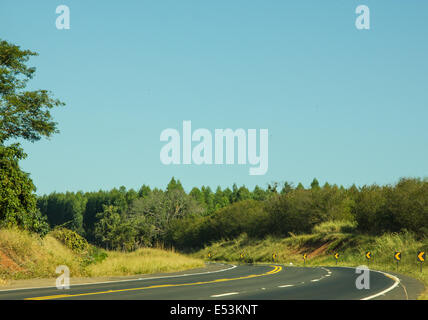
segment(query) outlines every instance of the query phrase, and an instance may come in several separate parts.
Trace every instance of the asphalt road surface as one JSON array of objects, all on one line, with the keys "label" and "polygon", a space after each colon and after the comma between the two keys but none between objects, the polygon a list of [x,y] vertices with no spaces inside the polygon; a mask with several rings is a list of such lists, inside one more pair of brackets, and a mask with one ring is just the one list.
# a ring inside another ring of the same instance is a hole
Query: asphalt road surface
[{"label": "asphalt road surface", "polygon": [[114,300],[124,299],[129,300],[201,300],[214,299],[253,300],[337,300],[384,299],[409,299],[409,290],[423,290],[423,286],[414,285],[406,289],[401,280],[392,275],[374,271],[370,271],[370,289],[357,289],[356,280],[361,274],[357,274],[355,268],[335,267],[294,267],[275,264],[270,265],[223,265],[220,270],[184,274],[91,284],[73,285],[72,281],[69,289],[58,290],[57,287],[20,289],[5,291],[0,291],[0,300],[18,300],[22,299],[39,300],[65,299]]}]

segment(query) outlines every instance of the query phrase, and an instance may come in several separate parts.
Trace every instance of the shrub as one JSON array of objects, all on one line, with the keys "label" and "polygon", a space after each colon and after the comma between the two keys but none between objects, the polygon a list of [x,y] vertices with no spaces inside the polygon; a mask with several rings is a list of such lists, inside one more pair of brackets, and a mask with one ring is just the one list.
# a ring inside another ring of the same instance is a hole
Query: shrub
[{"label": "shrub", "polygon": [[53,230],[50,235],[61,242],[68,248],[75,252],[80,253],[84,253],[89,251],[90,247],[86,239],[82,237],[74,231],[65,228],[59,227]]}]

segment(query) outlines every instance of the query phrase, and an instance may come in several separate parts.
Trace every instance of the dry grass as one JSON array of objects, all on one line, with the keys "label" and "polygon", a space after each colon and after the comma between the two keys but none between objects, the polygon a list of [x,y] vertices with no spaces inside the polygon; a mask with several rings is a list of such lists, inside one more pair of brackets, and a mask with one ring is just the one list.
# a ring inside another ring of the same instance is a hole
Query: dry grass
[{"label": "dry grass", "polygon": [[87,266],[88,273],[92,276],[106,276],[104,275],[118,276],[140,274],[146,274],[164,272],[173,272],[193,268],[204,267],[204,262],[199,259],[187,257],[173,251],[169,251],[158,249],[147,248],[145,249],[138,249],[137,251],[128,253],[116,252],[108,252],[108,258],[100,263]]},{"label": "dry grass", "polygon": [[100,276],[104,277],[111,276],[119,276],[179,271],[204,266],[204,262],[199,259],[187,257],[174,252],[161,249],[140,249],[134,252],[126,253],[111,251],[107,251],[107,256],[102,262],[87,264],[87,256],[77,253],[66,247],[60,241],[49,235],[42,239],[36,235],[16,229],[0,229],[0,285],[6,285],[8,280],[44,278],[52,278],[58,276],[55,271],[57,266],[66,265],[70,270],[71,277]]},{"label": "dry grass", "polygon": [[428,300],[428,289],[426,290],[425,291],[425,292],[421,294],[418,298],[420,300]]},{"label": "dry grass", "polygon": [[12,229],[0,229],[0,278],[4,281],[7,279],[24,279],[33,278],[56,277],[55,268],[59,265],[67,265],[76,276],[81,276],[85,274],[80,265],[80,259],[70,250],[65,247],[57,240],[48,235],[43,239],[37,236],[24,231]]}]

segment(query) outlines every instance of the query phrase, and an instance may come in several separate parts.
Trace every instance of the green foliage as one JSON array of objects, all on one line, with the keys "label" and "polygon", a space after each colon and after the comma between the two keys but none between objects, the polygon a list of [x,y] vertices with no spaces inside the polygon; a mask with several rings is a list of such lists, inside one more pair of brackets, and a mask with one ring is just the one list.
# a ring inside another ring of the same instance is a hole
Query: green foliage
[{"label": "green foliage", "polygon": [[286,194],[292,191],[293,189],[293,185],[291,183],[287,182],[285,182],[281,191],[281,194]]},{"label": "green foliage", "polygon": [[108,255],[106,251],[100,248],[90,245],[87,240],[74,231],[61,227],[57,227],[48,234],[62,243],[68,248],[81,257],[81,264],[83,268],[91,264],[99,263],[106,259]]},{"label": "green foliage", "polygon": [[426,236],[426,231],[428,228],[428,180],[414,179],[402,179],[394,186],[386,186],[382,187],[376,186],[364,186],[356,196],[355,204],[352,210],[358,224],[358,229],[362,232],[367,232],[371,234],[382,234],[386,232],[399,232],[405,230],[411,231],[422,237]]},{"label": "green foliage", "polygon": [[261,237],[268,233],[269,233],[269,217],[268,213],[265,209],[265,203],[252,200],[243,200],[243,201],[235,203],[218,211],[214,215],[209,218],[209,223],[212,229],[211,234],[213,240],[224,238],[227,239],[233,238],[245,232],[250,237]]},{"label": "green foliage", "polygon": [[180,183],[173,178],[165,191],[155,189],[147,193],[142,197],[135,196],[126,198],[131,202],[125,205],[117,202],[119,205],[103,205],[103,210],[96,215],[94,225],[94,235],[95,243],[107,248],[114,249],[131,250],[140,247],[153,245],[164,240],[167,231],[175,220],[182,219],[191,214],[201,215],[203,210],[194,198],[186,194]]},{"label": "green foliage", "polygon": [[90,247],[86,239],[82,237],[77,233],[71,230],[62,227],[58,227],[51,231],[50,235],[64,244],[68,248],[77,253],[86,253],[89,251]]},{"label": "green foliage", "polygon": [[[270,185],[267,191],[270,195],[258,201],[238,201],[239,189],[235,184],[231,193],[232,204],[218,210],[213,214],[207,217],[193,216],[186,219],[176,221],[171,227],[168,234],[167,241],[180,248],[190,248],[194,249],[221,239],[232,239],[244,233],[253,238],[259,239],[272,235],[278,237],[286,237],[296,234],[308,234],[313,231],[319,234],[327,235],[337,233],[345,234],[398,232],[404,230],[410,230],[420,237],[426,237],[428,229],[427,223],[428,205],[428,181],[417,179],[402,179],[394,186],[365,186],[359,189],[354,186],[347,189],[326,183],[322,188],[316,180],[310,189],[305,189],[301,184],[295,190],[287,183],[284,191],[279,194],[271,190],[276,190],[277,184]],[[332,241],[331,246],[343,245],[344,238]],[[257,194],[261,193],[256,187]]]},{"label": "green foliage", "polygon": [[95,225],[95,236],[99,243],[109,249],[124,250],[130,250],[134,247],[135,230],[129,221],[123,219],[119,213],[118,207],[111,206],[104,206],[103,212],[97,214],[98,221]]},{"label": "green foliage", "polygon": [[342,233],[351,233],[355,232],[357,226],[355,222],[344,220],[346,221],[329,221],[321,223],[317,225],[313,228],[312,233],[317,234],[321,234]]},{"label": "green foliage", "polygon": [[27,156],[18,145],[14,145],[7,147],[0,145],[0,227],[10,227],[15,226],[44,235],[48,232],[49,228],[45,217],[42,216],[36,206],[36,197],[34,193],[35,188],[28,174],[22,171],[17,162]]},{"label": "green foliage", "polygon": [[252,193],[252,198],[255,200],[259,201],[263,201],[267,199],[268,195],[268,193],[257,185],[256,185]]},{"label": "green foliage", "polygon": [[315,177],[311,183],[311,189],[318,189],[320,188],[318,180],[317,180]]},{"label": "green foliage", "polygon": [[192,215],[186,218],[172,221],[169,227],[165,236],[165,241],[169,244],[175,247],[183,249],[188,248],[198,248],[204,243],[209,241],[210,236],[203,232],[210,226],[206,223],[208,218],[206,217]]},{"label": "green foliage", "polygon": [[52,98],[50,93],[45,90],[26,91],[27,82],[34,76],[35,68],[26,65],[30,57],[38,54],[28,50],[21,50],[20,47],[0,39],[0,226],[10,227],[15,226],[44,235],[50,230],[45,217],[38,210],[36,206],[35,188],[28,174],[20,170],[18,162],[27,156],[17,143],[5,147],[5,142],[10,139],[23,139],[33,142],[38,140],[42,137],[48,137],[57,132],[56,123],[52,121],[50,109],[64,104],[60,101]]},{"label": "green foliage", "polygon": [[[426,237],[428,229],[427,220],[428,181],[417,179],[402,179],[394,186],[365,186],[359,189],[354,185],[347,189],[326,183],[321,187],[316,181],[311,188],[305,189],[301,183],[295,188],[288,182],[283,184],[281,192],[277,192],[280,184],[272,183],[265,189],[256,186],[251,193],[245,186],[222,189],[218,186],[214,192],[208,187],[192,188],[189,194],[185,192],[179,180],[172,178],[165,191],[144,186],[138,192],[124,188],[88,193],[77,193],[53,194],[39,198],[38,205],[42,212],[47,214],[51,225],[65,225],[85,236],[92,243],[111,249],[131,250],[140,247],[151,246],[162,243],[184,249],[195,249],[221,239],[232,239],[245,232],[250,238],[261,239],[271,236],[284,237],[309,233],[316,229],[317,234],[331,235],[336,233],[357,234],[411,231],[420,237]],[[341,245],[343,239],[336,239],[331,245]],[[79,232],[79,227],[83,227],[84,232]]]},{"label": "green foliage", "polygon": [[197,217],[193,216],[186,219],[176,221],[170,228],[167,240],[177,247],[184,248],[197,248],[201,246],[205,243],[222,239],[231,239],[245,233],[252,237],[261,237],[269,232],[269,222],[268,215],[263,202],[252,200],[247,200],[238,202],[219,210],[210,216],[204,217]]},{"label": "green foliage", "polygon": [[68,192],[64,194],[54,193],[49,196],[45,196],[38,198],[38,202],[37,204],[41,211],[44,212],[51,227],[64,226],[84,236],[83,221],[83,216],[86,209],[87,199],[82,192],[74,193]]},{"label": "green foliage", "polygon": [[5,41],[0,41],[0,144],[3,144],[7,139],[22,138],[31,141],[36,141],[43,137],[48,137],[57,132],[56,123],[52,121],[51,115],[49,110],[58,106],[64,105],[61,101],[52,98],[49,92],[45,90],[27,91],[24,90],[28,82],[33,76],[35,72],[35,68],[26,65],[30,57],[38,54],[28,50],[21,50],[19,46],[14,45]]},{"label": "green foliage", "polygon": [[177,219],[181,219],[190,214],[201,214],[203,210],[193,198],[189,196],[180,188],[178,189],[173,189],[166,192],[158,190],[153,191],[148,197],[142,199],[138,199],[133,202],[129,211],[129,217],[135,220],[142,221],[152,226],[151,229],[153,242],[161,241],[171,222]]},{"label": "green foliage", "polygon": [[145,185],[143,185],[140,189],[138,193],[138,197],[139,197],[143,198],[148,196],[151,192],[151,190],[149,186]]},{"label": "green foliage", "polygon": [[86,255],[83,259],[82,266],[85,267],[91,264],[96,264],[100,263],[105,260],[108,256],[108,253],[104,250],[95,246],[90,246],[88,251]]},{"label": "green foliage", "polygon": [[184,192],[184,190],[180,181],[178,179],[177,182],[173,176],[172,178],[167,186],[166,192],[168,193],[173,192]]}]

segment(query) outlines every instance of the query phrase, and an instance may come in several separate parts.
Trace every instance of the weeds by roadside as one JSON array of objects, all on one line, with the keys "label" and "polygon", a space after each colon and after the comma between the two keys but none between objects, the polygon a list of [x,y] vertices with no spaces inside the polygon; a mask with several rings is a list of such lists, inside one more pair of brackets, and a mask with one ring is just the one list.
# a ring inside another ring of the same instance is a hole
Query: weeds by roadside
[{"label": "weeds by roadside", "polygon": [[128,253],[116,251],[108,251],[90,245],[82,238],[68,230],[57,230],[42,238],[35,234],[17,229],[0,229],[0,285],[7,285],[8,280],[44,278],[52,278],[58,276],[55,271],[57,266],[65,265],[69,268],[72,277],[109,276],[122,276],[136,274],[178,271],[205,266],[203,260],[185,256],[170,250],[147,248]]}]

